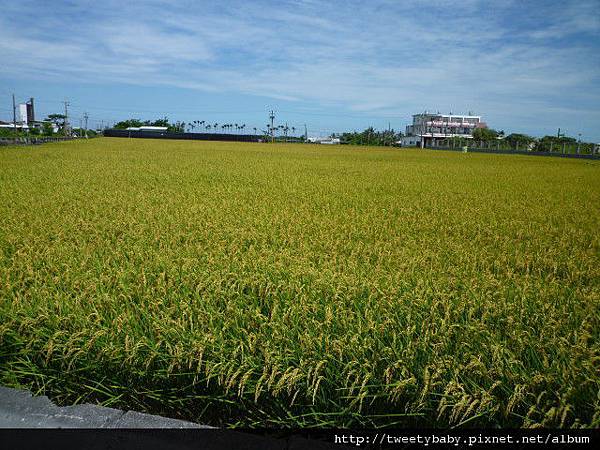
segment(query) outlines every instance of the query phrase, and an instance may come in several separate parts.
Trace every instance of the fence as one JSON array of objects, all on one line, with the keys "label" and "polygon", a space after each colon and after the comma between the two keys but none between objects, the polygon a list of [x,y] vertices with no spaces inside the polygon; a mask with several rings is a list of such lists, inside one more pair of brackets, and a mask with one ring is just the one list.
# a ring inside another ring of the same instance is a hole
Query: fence
[{"label": "fence", "polygon": [[258,142],[260,142],[263,138],[262,136],[256,135],[227,134],[211,133],[183,133],[163,132],[141,131],[135,131],[116,129],[104,130],[103,135],[106,137],[144,138],[163,139],[205,140],[216,141]]},{"label": "fence", "polygon": [[485,153],[516,154],[568,157],[590,159],[600,159],[600,155],[596,149],[588,144],[570,143],[555,144],[549,143],[541,150],[523,143],[516,143],[512,146],[509,142],[497,140],[493,141],[481,141],[465,140],[441,139],[426,143],[425,148],[432,149],[462,151]]},{"label": "fence", "polygon": [[36,145],[51,142],[56,142],[76,139],[78,138],[72,137],[12,137],[8,138],[4,137],[0,139],[0,145]]}]

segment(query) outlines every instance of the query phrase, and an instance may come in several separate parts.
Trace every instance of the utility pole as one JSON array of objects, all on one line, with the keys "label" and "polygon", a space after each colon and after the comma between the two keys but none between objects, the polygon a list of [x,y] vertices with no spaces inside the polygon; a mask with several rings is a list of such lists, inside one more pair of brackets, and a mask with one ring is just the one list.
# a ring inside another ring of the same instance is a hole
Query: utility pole
[{"label": "utility pole", "polygon": [[270,127],[271,135],[271,141],[273,144],[274,140],[274,121],[275,115],[272,109],[269,116],[271,123],[271,129]]},{"label": "utility pole", "polygon": [[581,138],[581,133],[579,133],[578,136],[579,137],[578,141],[577,150],[577,154],[580,154]]},{"label": "utility pole", "polygon": [[304,123],[305,133],[305,143],[308,142],[307,127],[306,123],[305,125]]},{"label": "utility pole", "polygon": [[88,119],[89,117],[87,112],[84,112],[84,118],[85,124],[84,129],[85,137],[87,140],[87,135]]},{"label": "utility pole", "polygon": [[12,96],[13,112],[13,127],[15,135],[15,138],[17,133],[16,116],[16,109],[15,96],[13,92]]},{"label": "utility pole", "polygon": [[69,103],[66,99],[64,102],[63,100],[65,114],[64,125],[64,129],[65,135],[69,134],[70,135],[68,120],[68,109]]}]

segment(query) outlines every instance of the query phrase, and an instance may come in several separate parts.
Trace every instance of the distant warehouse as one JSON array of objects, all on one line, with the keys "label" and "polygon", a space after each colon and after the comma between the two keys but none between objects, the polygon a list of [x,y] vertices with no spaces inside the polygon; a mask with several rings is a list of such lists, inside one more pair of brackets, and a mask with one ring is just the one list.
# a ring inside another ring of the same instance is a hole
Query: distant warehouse
[{"label": "distant warehouse", "polygon": [[406,127],[406,134],[401,138],[400,142],[402,146],[419,146],[423,147],[434,145],[436,140],[457,137],[469,139],[473,137],[473,131],[477,128],[487,128],[486,123],[482,122],[480,116],[469,115],[439,114],[432,114],[425,112],[424,113],[413,115],[413,124]]},{"label": "distant warehouse", "polygon": [[165,132],[169,129],[167,127],[157,126],[142,126],[140,127],[130,127],[126,128],[126,130],[131,131],[136,131],[155,132]]}]

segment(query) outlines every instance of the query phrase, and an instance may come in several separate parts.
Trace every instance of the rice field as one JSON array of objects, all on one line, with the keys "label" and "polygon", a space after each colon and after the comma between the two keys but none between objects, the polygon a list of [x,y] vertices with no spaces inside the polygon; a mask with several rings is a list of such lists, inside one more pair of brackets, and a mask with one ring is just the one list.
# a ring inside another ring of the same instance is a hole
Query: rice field
[{"label": "rice field", "polygon": [[91,402],[228,427],[402,427],[407,426],[600,427],[600,161],[357,147],[100,138],[24,148],[0,148],[0,385],[30,388],[63,404]]}]

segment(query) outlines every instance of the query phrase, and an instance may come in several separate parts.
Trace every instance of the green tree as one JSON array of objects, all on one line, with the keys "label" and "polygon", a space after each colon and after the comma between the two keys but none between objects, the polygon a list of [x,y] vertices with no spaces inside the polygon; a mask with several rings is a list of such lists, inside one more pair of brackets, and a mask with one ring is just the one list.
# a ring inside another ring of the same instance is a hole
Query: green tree
[{"label": "green tree", "polygon": [[63,114],[49,114],[45,120],[45,121],[50,122],[56,125],[61,128],[63,128],[65,124],[66,116]]},{"label": "green tree", "polygon": [[0,137],[13,137],[17,136],[13,128],[0,128]]},{"label": "green tree", "polygon": [[340,141],[345,144],[358,145],[393,145],[402,135],[401,133],[397,133],[393,130],[376,131],[372,126],[361,132],[345,132],[340,135]]},{"label": "green tree", "polygon": [[161,121],[157,121],[152,125],[155,126],[167,126],[167,128],[169,132],[180,133],[184,132],[185,128],[185,122],[181,122],[179,121],[174,124],[169,124],[167,120],[167,125],[156,125],[157,122],[162,123],[160,124],[164,123],[162,120]]},{"label": "green tree", "polygon": [[498,136],[498,132],[495,130],[488,128],[476,128],[473,132],[473,139],[476,141],[490,141],[496,139]]},{"label": "green tree", "polygon": [[511,148],[517,148],[517,146],[522,149],[527,148],[531,143],[535,142],[535,138],[524,134],[512,133],[505,138],[505,142],[507,142]]},{"label": "green tree", "polygon": [[46,136],[51,136],[54,132],[53,127],[51,122],[45,121],[42,126],[42,134]]},{"label": "green tree", "polygon": [[144,125],[145,124],[141,121],[137,119],[129,119],[116,123],[118,124],[115,124],[114,128],[119,129],[126,129],[132,127],[140,127]]},{"label": "green tree", "polygon": [[164,117],[164,118],[153,121],[155,122],[148,123],[148,125],[152,126],[163,127],[167,127],[171,126],[167,117]]},{"label": "green tree", "polygon": [[570,153],[574,152],[577,145],[577,140],[574,138],[563,136],[559,137],[555,136],[544,136],[537,141],[534,150],[537,151],[549,152],[551,151],[558,152],[562,151],[564,145],[565,153]]}]

